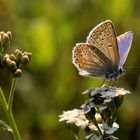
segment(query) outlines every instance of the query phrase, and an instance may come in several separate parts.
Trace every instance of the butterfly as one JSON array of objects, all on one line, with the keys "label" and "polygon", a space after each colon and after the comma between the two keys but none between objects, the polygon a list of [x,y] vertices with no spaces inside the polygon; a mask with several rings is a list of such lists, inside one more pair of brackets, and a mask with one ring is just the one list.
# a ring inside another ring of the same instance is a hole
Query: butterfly
[{"label": "butterfly", "polygon": [[92,76],[99,77],[104,77],[109,80],[116,79],[125,72],[123,67],[129,53],[133,38],[133,34],[132,31],[129,31],[124,33],[117,37],[115,31],[114,25],[113,25],[112,21],[108,20],[107,20],[103,22],[102,22],[92,29],[89,34],[85,43],[77,43],[72,52],[72,61],[79,71],[79,74],[85,76],[89,76],[94,77]]}]

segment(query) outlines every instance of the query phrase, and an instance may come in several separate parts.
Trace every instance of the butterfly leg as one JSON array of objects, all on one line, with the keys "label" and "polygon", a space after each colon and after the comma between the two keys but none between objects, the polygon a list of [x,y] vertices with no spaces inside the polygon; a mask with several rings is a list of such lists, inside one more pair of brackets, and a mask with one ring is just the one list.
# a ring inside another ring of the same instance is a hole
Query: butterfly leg
[{"label": "butterfly leg", "polygon": [[105,85],[105,80],[104,78],[100,86],[101,87]]},{"label": "butterfly leg", "polygon": [[113,86],[113,81],[114,80],[110,79],[108,85],[109,86]]}]

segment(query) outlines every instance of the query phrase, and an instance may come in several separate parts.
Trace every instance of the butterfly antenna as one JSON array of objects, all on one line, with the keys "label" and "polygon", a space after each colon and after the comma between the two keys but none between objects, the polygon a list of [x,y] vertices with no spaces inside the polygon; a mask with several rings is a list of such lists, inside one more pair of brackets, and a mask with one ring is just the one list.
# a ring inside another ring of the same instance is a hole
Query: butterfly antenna
[{"label": "butterfly antenna", "polygon": [[126,68],[135,68],[139,69],[140,67],[140,66],[126,66]]}]

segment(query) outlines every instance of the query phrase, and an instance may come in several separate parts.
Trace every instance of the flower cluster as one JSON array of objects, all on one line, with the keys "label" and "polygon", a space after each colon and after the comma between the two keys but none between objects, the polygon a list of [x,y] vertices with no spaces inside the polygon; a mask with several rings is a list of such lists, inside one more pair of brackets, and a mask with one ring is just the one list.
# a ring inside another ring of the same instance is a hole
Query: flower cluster
[{"label": "flower cluster", "polygon": [[88,126],[89,122],[86,118],[84,114],[84,111],[81,109],[73,109],[75,110],[66,111],[65,110],[61,116],[60,114],[60,120],[58,121],[65,121],[70,124],[74,124],[79,127],[83,129],[84,129]]},{"label": "flower cluster", "polygon": [[89,99],[79,108],[81,109],[76,109],[69,111],[64,111],[62,115],[58,116],[60,117],[59,121],[66,121],[66,123],[77,126],[78,127],[82,129],[86,132],[86,139],[92,140],[96,140],[113,139],[113,140],[117,139],[119,139],[114,136],[113,137],[114,132],[118,130],[119,126],[116,122],[116,117],[118,108],[119,108],[123,101],[123,96],[126,94],[130,93],[130,92],[122,88],[110,87],[103,86],[105,87],[94,88],[86,90],[83,94],[88,94]]},{"label": "flower cluster", "polygon": [[5,52],[10,45],[10,43],[12,39],[12,35],[10,31],[6,32],[6,33],[2,31],[0,33],[0,51],[2,54],[5,53]]},{"label": "flower cluster", "polygon": [[5,95],[8,95],[8,98],[6,98],[4,93],[1,87],[0,88],[0,107],[4,113],[4,116],[7,118],[3,120],[4,119],[0,118],[0,127],[1,125],[3,129],[10,132],[15,140],[21,140],[21,137],[15,122],[12,110],[14,95],[16,87],[16,84],[19,76],[20,77],[21,75],[23,70],[28,64],[31,58],[32,54],[27,52],[23,52],[17,49],[13,52],[15,53],[7,53],[11,43],[12,39],[12,35],[10,31],[6,32],[0,32],[0,68],[3,69],[8,70],[12,75],[11,86],[9,92],[10,93]]},{"label": "flower cluster", "polygon": [[21,52],[21,51],[17,49],[18,50],[15,50],[14,54],[7,54],[6,52],[10,45],[12,39],[12,35],[11,32],[8,31],[7,33],[1,32],[0,33],[0,68],[6,68],[12,73],[13,77],[20,77],[22,73],[22,70],[26,67],[29,62],[31,58],[32,54],[27,52]]}]

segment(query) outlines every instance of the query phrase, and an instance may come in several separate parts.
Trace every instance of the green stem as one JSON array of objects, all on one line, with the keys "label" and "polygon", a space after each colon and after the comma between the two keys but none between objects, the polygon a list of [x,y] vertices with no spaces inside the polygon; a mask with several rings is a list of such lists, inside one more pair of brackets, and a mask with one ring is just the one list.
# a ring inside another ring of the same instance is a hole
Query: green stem
[{"label": "green stem", "polygon": [[2,106],[5,112],[8,110],[8,106],[4,95],[2,90],[0,86],[0,103]]},{"label": "green stem", "polygon": [[93,122],[97,128],[101,137],[101,140],[103,140],[103,135],[101,130],[96,120],[95,115],[94,118]]},{"label": "green stem", "polygon": [[112,126],[115,121],[117,114],[117,109],[115,105],[114,99],[112,99],[112,109],[113,107],[112,112],[112,118],[110,123],[109,126],[112,127]]},{"label": "green stem", "polygon": [[21,140],[21,137],[18,130],[13,116],[13,113],[10,111],[7,112],[7,117],[10,127],[11,127],[14,140]]},{"label": "green stem", "polygon": [[14,94],[17,80],[18,79],[14,78],[12,80],[11,90],[10,88],[10,93],[8,101],[8,107],[7,116],[11,129],[12,127],[13,133],[14,140],[21,140],[21,137],[17,128],[13,115],[12,110],[12,106]]},{"label": "green stem", "polygon": [[76,140],[80,140],[80,138],[78,134],[75,134],[75,138]]},{"label": "green stem", "polygon": [[9,96],[8,103],[8,111],[9,109],[12,113],[12,106],[14,94],[15,89],[16,85],[16,83],[17,79],[15,78],[13,78],[12,81],[12,83]]},{"label": "green stem", "polygon": [[21,140],[21,138],[15,122],[12,111],[12,106],[14,94],[15,89],[16,85],[16,81],[18,81],[14,78],[13,78],[11,87],[9,96],[8,103],[7,102],[5,98],[4,94],[1,88],[0,89],[0,102],[6,115],[9,125],[12,130],[12,132],[11,130],[14,140]]}]

